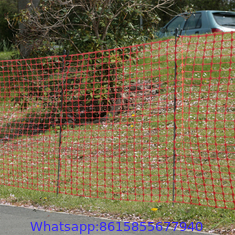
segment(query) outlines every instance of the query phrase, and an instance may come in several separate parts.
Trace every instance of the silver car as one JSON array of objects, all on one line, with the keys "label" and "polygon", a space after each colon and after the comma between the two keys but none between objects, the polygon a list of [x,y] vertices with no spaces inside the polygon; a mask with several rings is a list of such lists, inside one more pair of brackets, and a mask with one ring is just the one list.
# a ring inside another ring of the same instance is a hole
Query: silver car
[{"label": "silver car", "polygon": [[227,11],[206,10],[202,11],[198,11],[194,13],[183,13],[175,17],[167,24],[157,32],[157,37],[166,37],[174,35],[175,29],[178,28],[181,35],[186,35],[201,34],[221,32],[226,32],[235,31],[235,12]]}]

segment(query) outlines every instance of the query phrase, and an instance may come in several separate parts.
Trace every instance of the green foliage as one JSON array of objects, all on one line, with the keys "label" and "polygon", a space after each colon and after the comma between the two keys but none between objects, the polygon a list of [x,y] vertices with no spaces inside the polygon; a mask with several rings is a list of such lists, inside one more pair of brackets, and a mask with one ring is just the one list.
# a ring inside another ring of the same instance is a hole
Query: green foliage
[{"label": "green foliage", "polygon": [[10,42],[4,39],[1,41],[0,42],[0,51],[6,52],[11,50],[11,46]]},{"label": "green foliage", "polygon": [[13,36],[13,33],[8,26],[7,19],[6,21],[5,17],[12,18],[17,11],[17,1],[15,0],[1,0],[0,3],[0,51],[4,50],[3,49],[3,46],[1,46],[5,40],[5,46],[7,40],[12,40]]},{"label": "green foliage", "polygon": [[[188,11],[190,11],[190,9],[192,9],[196,11],[201,10],[217,10],[234,11],[235,7],[235,1],[233,0],[229,1],[225,0],[206,0],[208,1],[200,0],[175,0],[175,4],[170,8],[174,11],[173,15]],[[159,10],[157,10],[157,13],[161,19],[159,26],[162,27],[167,23],[174,17]]]},{"label": "green foliage", "polygon": [[[91,7],[88,9],[81,7],[83,1],[77,0],[71,5],[67,4],[62,9],[60,4],[56,1],[42,0],[38,7],[30,10],[28,9],[20,12],[15,18],[15,23],[20,22],[25,26],[25,31],[17,33],[17,39],[20,44],[25,42],[33,46],[31,57],[46,56],[51,54],[52,43],[61,44],[72,53],[79,53],[95,51],[120,47],[146,42],[146,40],[153,38],[154,26],[156,26],[159,20],[158,16],[154,10],[150,11],[149,9],[154,6],[150,0],[145,1],[145,4],[138,0],[115,0],[109,5],[103,1],[98,1],[94,2],[90,0]],[[144,25],[140,29],[140,15],[144,20]]]},{"label": "green foliage", "polygon": [[[85,55],[80,54],[81,61],[77,62],[76,72],[79,76],[75,77],[67,71],[62,74],[61,67],[62,61],[54,58],[46,58],[41,62],[35,62],[40,68],[30,68],[32,75],[36,72],[41,71],[40,78],[31,75],[29,80],[24,77],[29,71],[24,71],[20,74],[17,86],[21,88],[24,83],[24,89],[18,89],[18,96],[14,98],[14,102],[22,109],[26,109],[32,104],[39,101],[43,107],[44,119],[48,123],[53,123],[58,122],[62,111],[63,112],[63,123],[72,119],[75,123],[94,120],[104,116],[111,110],[115,101],[120,95],[123,79],[122,77],[123,61],[124,54],[129,50],[121,51],[99,51],[104,49],[117,48],[133,44],[142,43],[152,37],[153,26],[158,23],[158,18],[154,11],[146,11],[151,6],[147,0],[144,5],[140,0],[117,0],[108,5],[102,1],[95,2],[91,1],[92,7],[86,11],[77,4],[80,0],[74,1],[74,5],[65,5],[62,9],[60,4],[56,1],[42,0],[37,8],[29,9],[20,12],[15,18],[15,22],[21,22],[24,26],[25,30],[20,32],[17,36],[18,42],[25,42],[32,46],[32,50],[31,57],[35,57],[46,56],[59,53],[61,48],[65,48],[70,51],[70,54],[75,53],[97,51],[99,52]],[[61,90],[65,89],[65,98],[62,110],[60,106]],[[142,30],[139,25],[139,19],[141,15],[145,20],[144,26]],[[18,66],[18,70],[24,70],[28,67],[25,64],[23,69]],[[65,83],[62,81],[66,77]],[[16,86],[16,80],[13,84]],[[41,24],[41,28],[37,26]],[[58,16],[60,20],[58,23]]]},{"label": "green foliage", "polygon": [[233,0],[229,1],[225,0],[209,0],[205,1],[201,0],[194,1],[196,0],[189,0],[188,3],[188,4],[192,4],[194,6],[195,10],[222,10],[227,11],[232,10],[235,6],[235,1]]},{"label": "green foliage", "polygon": [[[14,90],[15,96],[11,101],[22,110],[26,109],[30,106],[35,106],[36,102],[42,109],[42,114],[34,118],[36,123],[46,124],[46,128],[60,122],[61,112],[63,117],[62,120],[63,123],[71,120],[75,123],[80,123],[89,122],[104,116],[110,111],[116,97],[118,97],[121,90],[123,80],[121,75],[122,71],[122,57],[118,51],[108,51],[80,55],[79,60],[73,61],[69,58],[64,61],[60,58],[56,57],[48,57],[44,59],[34,59],[30,65],[26,61],[16,62],[12,69],[12,76],[9,77],[9,86],[6,92],[10,94],[10,90]],[[63,107],[61,110],[61,91],[64,90],[63,95]],[[76,66],[76,71],[70,71],[69,68]]]},{"label": "green foliage", "polygon": [[[100,32],[97,36],[94,30],[89,30],[92,29],[92,21],[89,22],[90,28],[79,28],[70,32],[71,37],[76,45],[83,51],[94,51],[102,49],[106,49],[115,48],[142,43],[146,42],[148,39],[153,38],[154,23],[157,24],[158,20],[157,16],[151,12],[148,14],[142,14],[139,9],[131,9],[125,8],[121,14],[113,20],[109,28],[105,37],[103,38],[106,25],[106,17],[109,18],[111,13],[114,9],[107,10],[106,15],[99,23],[100,24],[99,28]],[[73,21],[81,24],[83,20],[88,21],[90,20],[85,14],[84,17],[81,21],[77,15],[72,19]],[[144,25],[143,29],[140,29],[140,19],[139,19],[141,15],[143,15],[144,21]],[[111,6],[114,8],[117,6],[113,5]]]}]

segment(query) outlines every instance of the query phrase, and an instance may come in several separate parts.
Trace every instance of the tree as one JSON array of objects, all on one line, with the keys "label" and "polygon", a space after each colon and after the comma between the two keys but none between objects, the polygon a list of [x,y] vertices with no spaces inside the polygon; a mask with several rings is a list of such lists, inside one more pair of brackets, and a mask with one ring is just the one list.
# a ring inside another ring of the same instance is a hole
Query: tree
[{"label": "tree", "polygon": [[[25,27],[23,31],[19,31],[17,35],[18,43],[25,42],[33,46],[32,56],[39,55],[48,55],[48,49],[52,48],[55,49],[55,41],[60,40],[73,52],[78,53],[119,47],[142,42],[154,32],[151,30],[153,23],[157,24],[159,20],[155,11],[158,8],[167,11],[173,3],[173,0],[158,0],[157,4],[153,5],[150,0],[99,0],[69,0],[65,1],[59,0],[42,0],[38,6],[39,7],[31,6],[31,10],[27,9],[23,11],[18,15],[18,19]],[[107,118],[110,111],[114,114],[117,112],[117,106],[120,106],[122,90],[124,86],[123,71],[124,63],[130,58],[135,62],[135,58],[138,53],[130,48],[107,51],[102,51],[79,55],[77,61],[66,63],[75,63],[74,71],[79,74],[76,76],[72,73],[66,77],[66,93],[62,110],[60,104],[61,91],[64,86],[60,71],[62,62],[60,57],[53,57],[39,58],[39,62],[26,65],[30,67],[29,71],[22,71],[21,75],[14,78],[13,82],[9,83],[13,89],[18,91],[19,95],[15,97],[14,102],[22,108],[26,108],[37,102],[43,107],[43,121],[39,120],[38,122],[48,123],[58,123],[62,114],[64,123],[68,118],[72,119],[74,123],[83,123],[89,121],[100,121]],[[145,20],[143,30],[139,26],[139,18],[141,15]],[[37,74],[37,76],[29,76],[29,74]],[[28,61],[24,60],[25,66]],[[140,46],[137,50],[142,50]]]},{"label": "tree", "polygon": [[[77,53],[117,47],[128,44],[142,42],[153,34],[151,30],[152,26],[160,21],[155,9],[159,9],[168,12],[170,7],[174,4],[174,0],[159,0],[154,4],[149,0],[144,1],[140,0],[69,0],[65,1],[59,0],[41,0],[40,4],[36,7],[31,4],[31,8],[21,12],[16,20],[20,20],[21,24],[25,28],[17,33],[18,44],[24,43],[33,45],[34,51],[34,55],[46,51],[54,45],[55,41],[60,40],[71,50]],[[139,26],[139,16],[145,17],[143,30]],[[10,21],[11,26],[13,25]]]},{"label": "tree", "polygon": [[[18,12],[21,12],[23,10],[28,10],[29,12],[33,10],[31,9],[35,9],[35,7],[37,7],[40,1],[41,0],[18,0]],[[27,57],[30,53],[32,46],[29,42],[23,43],[22,42],[18,44],[20,51],[20,52],[23,57]],[[19,21],[19,32],[20,34],[24,34],[27,29],[27,28],[24,24],[24,23]]]}]

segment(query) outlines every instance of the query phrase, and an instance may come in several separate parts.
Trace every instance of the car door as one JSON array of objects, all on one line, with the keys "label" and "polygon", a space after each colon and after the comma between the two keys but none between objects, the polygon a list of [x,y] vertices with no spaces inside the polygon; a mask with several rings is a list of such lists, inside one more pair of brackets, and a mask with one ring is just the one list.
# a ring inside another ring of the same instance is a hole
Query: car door
[{"label": "car door", "polygon": [[174,35],[175,29],[178,28],[180,32],[181,29],[183,29],[185,23],[185,19],[184,15],[181,15],[176,17],[171,21],[170,21],[168,25],[165,26],[165,36],[169,36]]},{"label": "car door", "polygon": [[192,13],[191,15],[186,21],[183,28],[182,35],[186,35],[201,34],[202,32],[202,14],[200,13]]}]

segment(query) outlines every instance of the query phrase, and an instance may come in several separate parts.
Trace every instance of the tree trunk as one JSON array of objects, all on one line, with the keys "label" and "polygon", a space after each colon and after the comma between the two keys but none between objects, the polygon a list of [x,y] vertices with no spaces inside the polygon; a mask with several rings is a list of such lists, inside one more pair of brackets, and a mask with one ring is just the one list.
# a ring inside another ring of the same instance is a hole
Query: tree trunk
[{"label": "tree trunk", "polygon": [[[20,11],[28,8],[30,9],[30,7],[28,5],[28,3],[31,3],[35,6],[33,7],[37,7],[40,1],[41,0],[18,0],[18,9],[19,13]],[[31,52],[32,46],[31,44],[27,44],[21,43],[20,46],[20,51],[21,55],[25,58],[29,56],[30,52]],[[21,23],[19,23],[19,28],[21,34],[25,29],[24,25]]]}]

